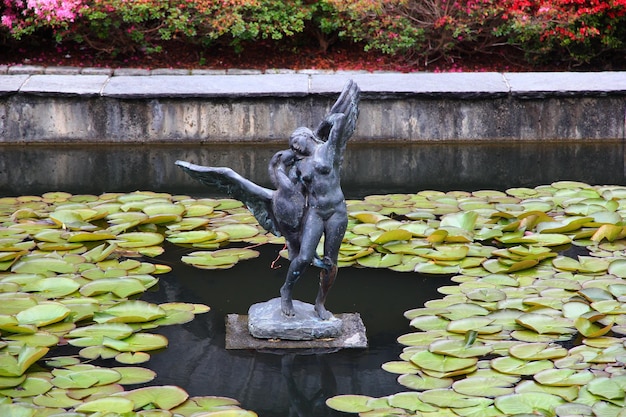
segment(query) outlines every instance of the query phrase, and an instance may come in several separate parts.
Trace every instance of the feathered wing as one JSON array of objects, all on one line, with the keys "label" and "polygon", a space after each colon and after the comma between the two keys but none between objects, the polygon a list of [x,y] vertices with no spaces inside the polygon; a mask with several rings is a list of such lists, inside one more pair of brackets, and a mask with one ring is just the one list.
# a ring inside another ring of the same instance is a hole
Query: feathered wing
[{"label": "feathered wing", "polygon": [[332,115],[337,114],[344,114],[346,118],[341,135],[343,138],[342,142],[345,143],[352,135],[355,129],[359,111],[358,106],[360,98],[360,90],[358,86],[353,80],[349,80],[344,87],[340,95],[332,107],[329,113],[320,124],[315,132],[318,138],[324,141],[328,140],[330,132],[333,127],[333,119]]},{"label": "feathered wing", "polygon": [[216,189],[244,203],[252,213],[263,228],[268,231],[278,236],[280,234],[276,226],[276,222],[272,208],[272,199],[275,191],[258,185],[251,181],[243,177],[230,168],[224,167],[209,167],[197,165],[184,161],[176,161],[176,165],[180,166],[188,175],[208,186]]}]

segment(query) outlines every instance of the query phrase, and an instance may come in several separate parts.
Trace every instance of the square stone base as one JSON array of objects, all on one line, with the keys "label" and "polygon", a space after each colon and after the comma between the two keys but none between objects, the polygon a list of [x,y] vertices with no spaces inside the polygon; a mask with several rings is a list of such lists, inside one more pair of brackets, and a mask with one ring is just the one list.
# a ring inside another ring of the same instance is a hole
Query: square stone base
[{"label": "square stone base", "polygon": [[342,331],[340,337],[334,338],[307,340],[301,341],[273,339],[259,339],[254,337],[249,333],[248,326],[248,315],[229,314],[226,318],[226,349],[281,350],[295,350],[300,349],[316,351],[335,351],[346,348],[367,348],[368,345],[365,328],[359,313],[345,313],[343,314],[335,314],[335,317],[342,320]]}]

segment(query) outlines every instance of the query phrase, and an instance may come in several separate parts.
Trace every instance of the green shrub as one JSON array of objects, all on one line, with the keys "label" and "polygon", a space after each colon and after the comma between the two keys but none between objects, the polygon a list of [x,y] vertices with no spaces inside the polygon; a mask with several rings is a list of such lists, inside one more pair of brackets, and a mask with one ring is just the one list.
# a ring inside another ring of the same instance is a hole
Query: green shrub
[{"label": "green shrub", "polygon": [[279,41],[295,53],[300,42],[317,43],[321,52],[326,52],[337,39],[360,44],[366,49],[396,56],[399,62],[424,65],[440,60],[453,61],[474,54],[501,51],[503,46],[518,48],[532,64],[553,60],[564,61],[574,65],[591,62],[608,54],[623,53],[626,49],[626,0],[503,0],[291,0],[5,0],[0,0],[0,41],[9,36],[26,42],[38,36],[53,37],[58,42],[76,41],[87,44],[90,48],[114,54],[158,52],[164,43],[176,41],[194,44],[206,48],[227,45],[239,53],[246,45],[263,40]]}]

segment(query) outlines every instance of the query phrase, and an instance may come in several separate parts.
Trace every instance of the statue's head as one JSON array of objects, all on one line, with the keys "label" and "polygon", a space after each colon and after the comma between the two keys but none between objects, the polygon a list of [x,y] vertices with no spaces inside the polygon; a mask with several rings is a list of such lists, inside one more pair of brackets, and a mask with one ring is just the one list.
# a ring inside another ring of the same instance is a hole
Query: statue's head
[{"label": "statue's head", "polygon": [[294,131],[290,137],[289,142],[290,148],[299,155],[303,156],[307,156],[311,155],[314,151],[315,147],[319,142],[312,131],[308,128],[304,127],[299,127]]}]

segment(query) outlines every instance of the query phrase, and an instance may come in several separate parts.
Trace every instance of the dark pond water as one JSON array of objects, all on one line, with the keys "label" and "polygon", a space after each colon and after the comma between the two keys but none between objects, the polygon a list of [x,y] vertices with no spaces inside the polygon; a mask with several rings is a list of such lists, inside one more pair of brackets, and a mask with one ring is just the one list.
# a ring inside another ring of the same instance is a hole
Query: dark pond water
[{"label": "dark pond water", "polygon": [[[395,338],[411,330],[402,313],[440,296],[435,289],[450,282],[447,278],[398,273],[386,270],[343,268],[326,304],[332,312],[360,312],[367,329],[369,349],[347,350],[321,355],[281,355],[269,352],[225,350],[225,316],[230,313],[245,314],[251,304],[277,297],[288,264],[281,260],[282,268],[273,271],[270,266],[280,248],[268,245],[259,258],[243,262],[226,271],[201,271],[178,262],[186,249],[170,246],[159,261],[173,265],[173,271],[161,278],[157,289],[146,294],[143,299],[153,302],[183,301],[208,304],[212,310],[187,324],[159,329],[170,341],[170,347],[154,356],[146,365],[159,373],[155,384],[176,384],[194,395],[222,395],[238,399],[242,405],[264,417],[293,416],[319,417],[341,415],[324,406],[325,398],[342,393],[382,396],[405,390],[396,381],[396,376],[381,370],[381,364],[396,359],[402,350]],[[505,189],[511,187],[542,185],[559,180],[574,180],[597,184],[625,184],[624,147],[622,142],[533,143],[494,144],[374,144],[349,147],[342,178],[346,195],[350,198],[394,192],[415,192],[425,189],[450,190]],[[65,191],[76,193],[146,190],[201,196],[210,195],[209,190],[189,179],[173,163],[181,159],[205,165],[228,166],[261,184],[267,185],[267,161],[278,148],[274,146],[199,145],[194,147],[160,146],[27,146],[0,146],[0,196],[38,194],[50,191]],[[311,303],[317,290],[317,278],[312,271],[298,282],[294,296]]]},{"label": "dark pond water", "polygon": [[[185,325],[160,328],[159,332],[167,336],[171,345],[165,350],[153,356],[147,366],[156,371],[158,384],[173,384],[183,387],[192,395],[222,395],[238,399],[244,407],[254,410],[261,416],[329,416],[340,415],[325,407],[324,400],[331,396],[345,393],[381,396],[403,391],[395,376],[380,369],[383,363],[397,359],[402,347],[395,341],[398,336],[410,332],[408,321],[403,316],[403,312],[440,296],[435,288],[451,283],[447,277],[425,276],[370,269],[342,268],[327,301],[327,307],[334,312],[359,312],[367,329],[368,349],[343,350],[326,354],[295,353],[286,355],[269,352],[225,349],[225,316],[231,313],[246,314],[250,305],[276,297],[286,274],[287,261],[279,261],[280,268],[273,270],[271,264],[281,247],[267,244],[259,258],[242,262],[231,269],[220,271],[201,271],[178,262],[185,249],[169,246],[160,261],[173,264],[173,272],[161,277],[158,289],[143,296],[145,300],[153,302],[181,301],[206,303],[212,310]],[[297,283],[293,297],[313,303],[317,289],[317,277],[312,269]]]},{"label": "dark pond water", "polygon": [[[450,190],[470,190],[540,185],[560,180],[574,180],[597,184],[621,184],[625,181],[623,141],[555,142],[525,142],[489,143],[479,142],[415,144],[386,142],[367,144],[352,144],[348,147],[342,173],[343,188],[360,194],[379,193],[383,190],[398,192],[416,192],[423,189]],[[204,165],[231,167],[241,174],[262,185],[268,185],[267,164],[273,153],[286,146],[261,144],[206,144],[194,146],[156,145],[123,146],[119,145],[43,145],[24,144],[0,146],[0,195],[39,194],[50,191],[65,191],[73,193],[148,190],[177,193],[206,194],[206,188],[188,178],[173,162],[180,159]]]}]

